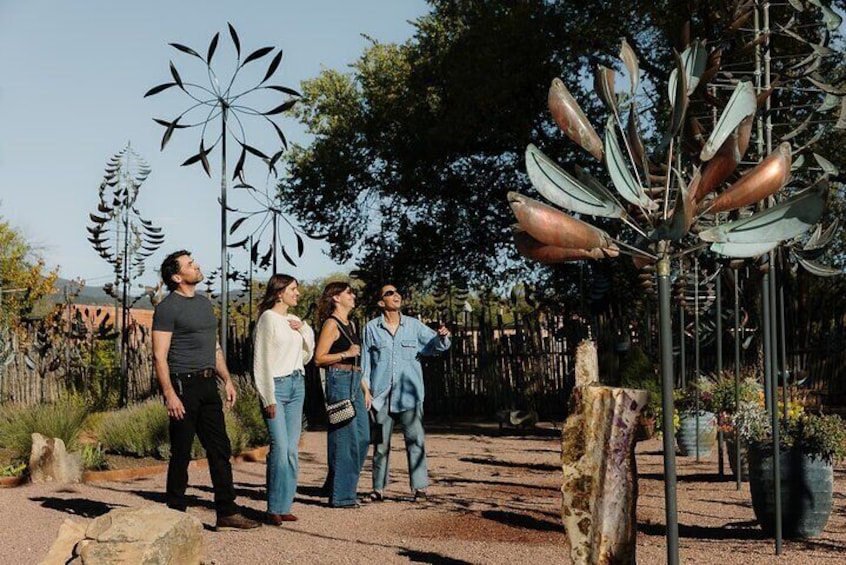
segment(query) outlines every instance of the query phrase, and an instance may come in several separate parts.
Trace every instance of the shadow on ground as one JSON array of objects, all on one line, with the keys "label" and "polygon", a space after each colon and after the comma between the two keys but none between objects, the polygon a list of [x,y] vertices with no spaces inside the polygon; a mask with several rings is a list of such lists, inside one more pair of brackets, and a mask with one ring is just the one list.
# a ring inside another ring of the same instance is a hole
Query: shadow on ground
[{"label": "shadow on ground", "polygon": [[87,518],[96,518],[116,508],[125,506],[123,505],[114,505],[88,499],[76,498],[35,497],[29,499],[34,502],[38,502],[45,508],[56,510],[76,516]]}]

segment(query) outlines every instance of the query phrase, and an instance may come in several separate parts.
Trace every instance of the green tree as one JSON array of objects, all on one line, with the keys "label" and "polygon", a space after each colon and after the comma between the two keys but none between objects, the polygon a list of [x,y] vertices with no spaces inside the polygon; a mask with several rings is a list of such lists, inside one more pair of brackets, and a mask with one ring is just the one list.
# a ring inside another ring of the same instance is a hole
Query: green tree
[{"label": "green tree", "polygon": [[[57,270],[47,273],[43,259],[39,257],[37,251],[24,237],[20,232],[0,217],[0,290],[4,290],[0,296],[0,327],[17,328],[22,317],[29,315],[40,298],[52,292],[54,282],[57,276]],[[25,289],[19,292],[8,292],[9,289]]]},{"label": "green tree", "polygon": [[[510,233],[511,216],[504,198],[509,189],[531,194],[522,159],[527,142],[535,143],[567,169],[581,156],[555,127],[547,109],[546,91],[553,77],[562,77],[595,125],[605,113],[592,90],[593,69],[598,62],[612,67],[623,37],[639,56],[645,93],[644,113],[666,98],[666,78],[674,67],[673,49],[681,50],[693,37],[719,38],[727,61],[746,47],[730,41],[737,6],[687,0],[574,2],[533,0],[430,0],[431,12],[416,21],[414,37],[399,46],[372,41],[347,73],[329,70],[302,84],[304,96],[297,115],[314,137],[309,147],[294,147],[288,158],[289,176],[278,185],[287,208],[311,234],[327,238],[333,258],[344,261],[354,257],[366,281],[389,279],[403,285],[501,286],[503,281],[534,280],[550,294],[577,302],[591,284],[594,266],[532,267],[517,259]],[[629,265],[611,278],[623,281],[614,294],[626,293],[624,304],[634,304],[641,290]],[[659,143],[666,115],[657,114],[643,127],[653,148]],[[619,227],[594,223],[613,232]],[[606,176],[598,167],[593,174]]]}]

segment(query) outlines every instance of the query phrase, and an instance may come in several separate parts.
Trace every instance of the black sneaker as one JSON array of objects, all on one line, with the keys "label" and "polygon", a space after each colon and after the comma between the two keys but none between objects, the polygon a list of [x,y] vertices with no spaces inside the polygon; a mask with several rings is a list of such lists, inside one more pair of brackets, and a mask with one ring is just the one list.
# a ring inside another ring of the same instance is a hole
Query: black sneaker
[{"label": "black sneaker", "polygon": [[247,530],[257,528],[261,526],[260,522],[247,518],[241,514],[237,513],[229,516],[218,516],[214,531],[224,531]]},{"label": "black sneaker", "polygon": [[425,490],[416,490],[414,491],[413,500],[415,502],[424,502],[428,500],[428,496]]}]

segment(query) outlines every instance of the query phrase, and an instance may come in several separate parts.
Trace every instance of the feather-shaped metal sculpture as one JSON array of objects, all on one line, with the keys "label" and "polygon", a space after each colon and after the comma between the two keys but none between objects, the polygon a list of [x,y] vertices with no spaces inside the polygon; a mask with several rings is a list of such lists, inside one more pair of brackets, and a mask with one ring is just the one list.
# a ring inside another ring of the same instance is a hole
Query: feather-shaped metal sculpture
[{"label": "feather-shaped metal sculpture", "polygon": [[752,128],[752,116],[748,116],[740,123],[735,131],[724,142],[713,158],[706,162],[702,169],[701,177],[696,189],[695,200],[698,202],[703,200],[705,196],[713,191],[733,173],[742,159],[748,147]]},{"label": "feather-shaped metal sculpture", "polygon": [[755,243],[741,243],[719,242],[712,243],[709,247],[710,250],[723,256],[741,259],[758,257],[774,249],[779,245],[779,241]]},{"label": "feather-shaped metal sculpture", "polygon": [[548,94],[548,105],[554,119],[562,131],[572,140],[600,161],[603,159],[602,142],[580,107],[561,80],[557,78],[552,81]]},{"label": "feather-shaped metal sculpture", "polygon": [[532,144],[528,144],[525,155],[527,172],[533,185],[541,195],[554,204],[574,212],[612,218],[619,218],[625,213],[623,208],[613,195],[606,189],[595,184],[589,185],[583,183],[568,174]]},{"label": "feather-shaped metal sculpture", "polygon": [[785,142],[779,145],[777,149],[752,169],[747,172],[735,183],[709,203],[701,204],[711,213],[728,211],[758,202],[773,194],[787,183],[790,176],[791,164],[791,148],[789,143]]},{"label": "feather-shaped metal sculpture", "polygon": [[604,249],[597,248],[589,249],[563,248],[545,244],[536,239],[518,225],[512,227],[516,247],[519,253],[525,257],[546,264],[553,264],[586,259],[602,259],[619,255],[619,250],[615,247]]},{"label": "feather-shaped metal sculpture", "polygon": [[658,209],[658,205],[647,196],[640,185],[634,177],[628,167],[628,160],[624,155],[620,147],[615,131],[615,122],[614,117],[610,116],[607,121],[605,133],[605,144],[606,164],[613,183],[618,193],[627,201],[650,211]]},{"label": "feather-shaped metal sculpture", "polygon": [[743,81],[738,84],[718,120],[717,124],[708,139],[700,154],[700,159],[705,162],[711,159],[726,140],[745,118],[754,115],[757,107],[756,95],[752,83]]},{"label": "feather-shaped metal sculpture", "polygon": [[827,182],[817,184],[797,194],[780,204],[756,213],[749,217],[717,226],[699,233],[699,237],[704,241],[711,242],[746,243],[779,242],[791,239],[805,232],[817,223],[823,212],[827,191]]},{"label": "feather-shaped metal sculpture", "polygon": [[627,68],[630,80],[630,95],[634,96],[637,91],[639,83],[639,61],[634,51],[624,37],[621,43],[621,48],[619,56]]},{"label": "feather-shaped metal sculpture", "polygon": [[508,192],[508,200],[513,212],[519,223],[520,227],[540,242],[556,247],[585,249],[604,248],[613,248],[613,241],[607,233],[599,229],[545,204],[515,192]]}]

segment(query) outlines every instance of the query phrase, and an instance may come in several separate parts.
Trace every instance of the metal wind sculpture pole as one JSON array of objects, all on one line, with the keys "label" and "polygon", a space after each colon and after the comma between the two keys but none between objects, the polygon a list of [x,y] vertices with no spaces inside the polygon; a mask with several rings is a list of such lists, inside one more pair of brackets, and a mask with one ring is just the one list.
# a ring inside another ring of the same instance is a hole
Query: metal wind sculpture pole
[{"label": "metal wind sculpture pole", "polygon": [[[756,258],[801,237],[821,219],[828,193],[828,178],[836,174],[823,158],[813,154],[820,167],[811,166],[805,156],[823,132],[804,135],[809,126],[826,120],[813,114],[830,111],[828,96],[838,78],[827,78],[821,61],[835,52],[826,46],[831,28],[839,28],[840,19],[816,0],[809,5],[796,1],[781,10],[803,11],[776,29],[766,28],[750,31],[742,26],[766,8],[751,2],[738,3],[716,20],[725,22],[723,33],[712,45],[700,40],[691,40],[681,54],[674,52],[674,67],[668,80],[668,119],[656,162],[646,150],[640,135],[639,61],[631,46],[624,39],[619,57],[629,79],[627,91],[616,90],[616,71],[599,64],[595,77],[595,90],[609,113],[602,139],[561,80],[555,78],[549,92],[549,109],[561,130],[595,159],[592,169],[578,168],[572,176],[532,144],[526,149],[526,168],[533,187],[550,202],[575,214],[618,220],[613,234],[566,213],[513,191],[507,196],[518,223],[513,232],[518,251],[529,259],[545,263],[618,257],[621,253],[631,255],[637,265],[656,264],[658,277],[663,410],[665,495],[668,563],[678,563],[678,527],[676,506],[673,416],[672,333],[670,311],[671,260],[699,250],[733,258]],[[749,71],[732,66],[729,57],[760,45],[770,61],[777,37],[800,41],[802,48],[778,56],[785,69],[778,85],[758,81],[760,63]],[[807,118],[804,127],[774,131],[768,100],[773,96],[788,99],[796,92],[827,99],[809,112],[795,114]],[[765,128],[752,128],[758,115],[766,115],[768,135],[775,135],[779,146],[760,148]],[[720,117],[709,130],[697,116],[708,116],[716,109]],[[759,143],[756,157],[744,160],[752,138]],[[846,127],[846,105],[843,101],[837,127]],[[597,178],[600,168],[613,186],[613,191]],[[665,103],[651,109],[660,116]],[[798,22],[811,19],[815,27]],[[808,184],[821,170],[822,175]]]},{"label": "metal wind sculpture pole", "polygon": [[[154,119],[165,128],[161,145],[163,151],[175,130],[199,127],[201,131],[199,151],[184,161],[183,166],[200,164],[207,175],[211,178],[210,154],[219,144],[220,150],[220,194],[219,201],[221,212],[220,236],[221,240],[220,293],[221,304],[220,337],[221,347],[226,355],[228,336],[228,230],[227,212],[231,210],[227,198],[228,169],[227,164],[227,140],[232,139],[241,149],[231,178],[240,182],[234,187],[255,190],[245,181],[245,163],[248,155],[260,158],[272,173],[287,147],[287,141],[275,118],[293,108],[300,94],[291,88],[267,83],[280,67],[283,54],[281,48],[272,59],[265,73],[257,78],[253,85],[242,90],[236,90],[236,81],[247,65],[271,54],[276,48],[271,46],[259,48],[241,59],[241,42],[235,28],[229,23],[228,32],[236,54],[235,68],[227,78],[221,78],[211,65],[217,49],[220,33],[216,33],[211,40],[205,57],[189,47],[176,43],[169,44],[177,50],[201,61],[205,67],[207,78],[205,85],[184,81],[174,64],[170,62],[170,72],[173,80],[153,87],[143,96],[148,97],[176,87],[192,100],[192,104],[172,120]],[[249,118],[256,118],[272,126],[278,138],[278,149],[268,154],[247,143],[245,121]],[[277,100],[268,111],[260,111],[246,105],[244,100],[259,92],[287,96],[284,101]],[[219,133],[212,132],[212,124],[219,122]],[[184,123],[182,119],[195,121]]]},{"label": "metal wind sculpture pole", "polygon": [[141,185],[152,171],[147,163],[127,145],[123,150],[110,158],[106,167],[104,179],[99,188],[99,202],[96,213],[90,214],[91,223],[87,229],[89,233],[88,240],[101,257],[113,266],[115,277],[114,282],[105,285],[104,290],[121,303],[120,330],[120,347],[121,379],[120,402],[122,407],[128,403],[128,366],[130,309],[138,299],[132,299],[130,292],[132,280],[142,275],[145,269],[144,262],[163,244],[164,236],[161,229],[142,217],[136,206],[136,202]]}]

